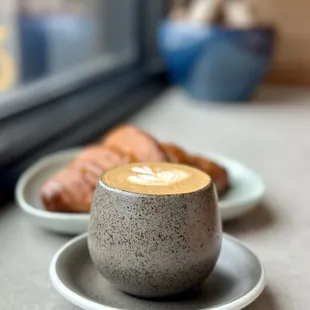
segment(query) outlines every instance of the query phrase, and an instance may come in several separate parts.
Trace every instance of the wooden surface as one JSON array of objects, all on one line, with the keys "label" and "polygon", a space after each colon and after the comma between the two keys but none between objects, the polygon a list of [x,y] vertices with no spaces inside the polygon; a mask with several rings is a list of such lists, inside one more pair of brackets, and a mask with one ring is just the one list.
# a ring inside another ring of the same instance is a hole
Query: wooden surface
[{"label": "wooden surface", "polygon": [[273,82],[278,82],[286,84],[310,84],[310,20],[309,16],[310,8],[310,0],[299,0],[295,1],[287,0],[252,0],[258,8],[260,14],[262,18],[273,22],[277,28],[278,32],[278,43],[273,66],[268,79]]}]

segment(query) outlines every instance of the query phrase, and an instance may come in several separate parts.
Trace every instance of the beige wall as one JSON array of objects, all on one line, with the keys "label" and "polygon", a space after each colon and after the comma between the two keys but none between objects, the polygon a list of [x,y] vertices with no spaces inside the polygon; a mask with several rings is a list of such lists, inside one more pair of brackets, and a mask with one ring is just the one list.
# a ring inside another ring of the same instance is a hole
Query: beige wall
[{"label": "beige wall", "polygon": [[278,28],[278,43],[273,68],[268,79],[275,82],[302,84],[310,84],[310,0],[251,0],[258,6],[260,14],[264,18],[272,20]]}]

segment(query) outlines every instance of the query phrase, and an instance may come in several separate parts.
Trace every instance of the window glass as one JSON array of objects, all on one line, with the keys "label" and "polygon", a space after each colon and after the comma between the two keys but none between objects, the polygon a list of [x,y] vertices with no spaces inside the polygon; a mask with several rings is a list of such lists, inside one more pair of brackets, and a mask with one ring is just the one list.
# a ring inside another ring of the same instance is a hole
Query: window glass
[{"label": "window glass", "polygon": [[0,0],[0,100],[8,93],[16,92],[22,88],[35,83],[63,76],[75,78],[83,75],[90,76],[95,73],[104,72],[132,64],[137,60],[139,46],[137,30],[138,11],[137,6],[138,0]]}]

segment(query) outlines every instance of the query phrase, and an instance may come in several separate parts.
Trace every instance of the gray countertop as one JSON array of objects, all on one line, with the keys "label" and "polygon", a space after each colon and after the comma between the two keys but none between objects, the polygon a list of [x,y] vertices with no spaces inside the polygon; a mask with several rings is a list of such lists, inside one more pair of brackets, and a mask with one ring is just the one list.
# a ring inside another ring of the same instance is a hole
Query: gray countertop
[{"label": "gray countertop", "polygon": [[[288,90],[271,88],[261,90],[252,104],[225,105],[221,104],[198,104],[177,89],[170,89],[153,102],[150,106],[135,116],[132,121],[153,134],[162,141],[172,141],[192,150],[201,152],[210,151],[221,153],[244,163],[259,173],[265,182],[267,190],[263,202],[258,208],[247,215],[224,226],[225,231],[239,238],[253,250],[261,259],[267,271],[268,285],[261,297],[246,309],[251,310],[307,310],[310,302],[310,268],[308,263],[309,255],[308,245],[310,238],[310,200],[307,187],[310,183],[310,145],[309,141],[310,127],[310,92],[303,90]],[[69,238],[44,231],[32,225],[21,211],[13,203],[0,210],[0,310],[77,310],[53,290],[48,277],[48,267],[54,253]]]}]

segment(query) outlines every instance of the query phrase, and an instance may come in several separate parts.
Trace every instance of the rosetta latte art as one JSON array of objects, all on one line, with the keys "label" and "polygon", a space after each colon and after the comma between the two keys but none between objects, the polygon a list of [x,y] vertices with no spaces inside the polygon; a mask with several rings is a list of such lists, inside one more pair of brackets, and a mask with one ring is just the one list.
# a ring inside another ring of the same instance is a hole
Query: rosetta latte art
[{"label": "rosetta latte art", "polygon": [[179,169],[165,170],[154,171],[152,168],[145,166],[141,167],[134,167],[129,170],[136,174],[128,176],[128,181],[136,184],[148,186],[163,186],[168,185],[182,181],[189,177],[188,172]]}]

